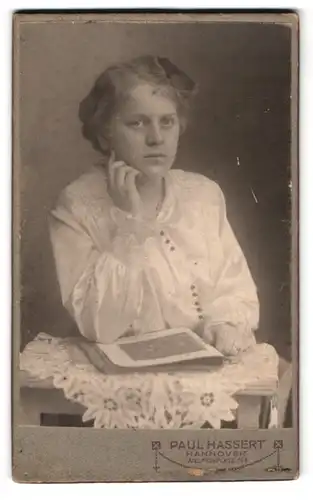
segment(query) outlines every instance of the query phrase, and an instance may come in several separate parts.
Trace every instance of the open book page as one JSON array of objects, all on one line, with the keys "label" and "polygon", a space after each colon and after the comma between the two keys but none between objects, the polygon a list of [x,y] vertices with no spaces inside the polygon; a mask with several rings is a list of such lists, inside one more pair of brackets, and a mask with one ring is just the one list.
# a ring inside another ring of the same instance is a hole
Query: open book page
[{"label": "open book page", "polygon": [[149,367],[160,365],[205,360],[211,360],[215,362],[222,362],[223,358],[222,354],[213,347],[207,344],[197,335],[189,329],[172,329],[150,333],[122,339],[114,344],[97,344],[98,349],[109,358],[112,363],[120,367],[129,368]]}]

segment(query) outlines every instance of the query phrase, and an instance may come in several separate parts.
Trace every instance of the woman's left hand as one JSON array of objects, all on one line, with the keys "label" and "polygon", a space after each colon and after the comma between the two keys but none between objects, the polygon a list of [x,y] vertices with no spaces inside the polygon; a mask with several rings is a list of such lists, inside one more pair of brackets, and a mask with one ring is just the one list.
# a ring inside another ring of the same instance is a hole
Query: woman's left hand
[{"label": "woman's left hand", "polygon": [[237,355],[241,352],[246,350],[256,344],[256,341],[253,332],[245,329],[239,325],[232,325],[227,323],[210,326],[205,327],[203,337],[205,341],[215,346],[217,350],[227,356],[233,356]]}]

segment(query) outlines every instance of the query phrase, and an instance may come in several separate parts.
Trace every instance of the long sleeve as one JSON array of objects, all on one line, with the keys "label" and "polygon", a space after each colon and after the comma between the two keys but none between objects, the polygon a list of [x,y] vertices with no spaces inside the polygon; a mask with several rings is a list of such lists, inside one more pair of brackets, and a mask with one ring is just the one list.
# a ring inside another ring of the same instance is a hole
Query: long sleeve
[{"label": "long sleeve", "polygon": [[210,319],[212,323],[230,323],[235,325],[239,325],[251,330],[257,330],[259,319],[259,304],[256,287],[253,280],[244,255],[234,234],[227,219],[225,201],[222,191],[218,187],[218,235],[221,245],[221,256],[217,270],[214,290],[212,302],[210,306]]},{"label": "long sleeve", "polygon": [[127,331],[140,312],[143,298],[142,273],[140,247],[133,238],[131,234],[117,234],[113,242],[109,242],[108,247],[105,251],[99,250],[90,235],[75,203],[68,194],[64,192],[56,209],[51,213],[50,224],[50,233],[63,304],[74,318],[82,334],[88,339],[105,343],[113,342]]}]

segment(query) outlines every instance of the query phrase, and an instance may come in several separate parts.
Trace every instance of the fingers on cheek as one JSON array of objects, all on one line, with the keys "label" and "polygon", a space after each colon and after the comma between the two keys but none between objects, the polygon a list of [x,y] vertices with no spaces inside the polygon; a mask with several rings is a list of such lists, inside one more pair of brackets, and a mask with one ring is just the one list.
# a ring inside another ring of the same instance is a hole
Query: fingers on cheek
[{"label": "fingers on cheek", "polygon": [[121,167],[117,169],[116,178],[116,183],[119,190],[121,191],[125,189],[125,177],[127,172],[126,172],[124,168]]},{"label": "fingers on cheek", "polygon": [[109,178],[111,185],[111,186],[115,186],[117,183],[117,178],[119,169],[120,170],[116,164],[117,163],[112,163],[109,167]]}]

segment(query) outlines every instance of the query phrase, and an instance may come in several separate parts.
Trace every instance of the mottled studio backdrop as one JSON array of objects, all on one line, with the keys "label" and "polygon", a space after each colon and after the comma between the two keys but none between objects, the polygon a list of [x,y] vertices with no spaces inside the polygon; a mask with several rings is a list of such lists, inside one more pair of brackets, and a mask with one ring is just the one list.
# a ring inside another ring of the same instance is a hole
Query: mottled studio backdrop
[{"label": "mottled studio backdrop", "polygon": [[199,83],[200,89],[190,125],[183,138],[176,164],[179,168],[201,172],[219,182],[226,196],[229,219],[243,248],[259,291],[261,310],[260,338],[272,341],[282,354],[288,354],[290,339],[289,263],[290,259],[290,202],[289,195],[290,163],[290,30],[284,26],[257,24],[188,24],[182,25],[138,24],[50,23],[28,24],[21,28],[20,53],[20,97],[22,244],[22,346],[40,331],[62,336],[75,332],[75,328],[61,304],[47,228],[47,215],[61,189],[87,169],[97,155],[81,136],[77,112],[79,102],[89,90],[95,78],[106,66],[119,60],[147,53],[168,57]]}]

